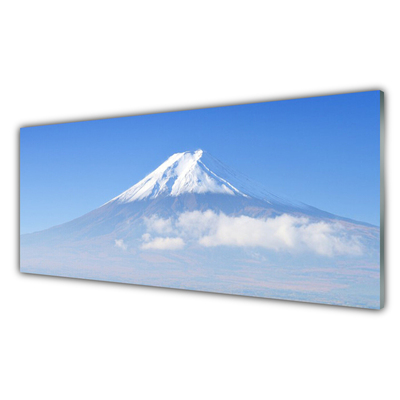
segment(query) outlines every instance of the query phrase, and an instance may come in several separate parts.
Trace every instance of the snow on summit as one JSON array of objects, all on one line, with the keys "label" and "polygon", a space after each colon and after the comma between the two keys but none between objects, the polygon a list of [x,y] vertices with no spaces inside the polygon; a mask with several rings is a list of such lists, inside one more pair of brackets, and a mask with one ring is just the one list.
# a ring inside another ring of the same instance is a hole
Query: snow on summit
[{"label": "snow on summit", "polygon": [[197,150],[174,154],[156,169],[142,180],[120,195],[112,200],[122,203],[146,199],[153,199],[160,195],[178,196],[185,193],[214,193],[232,195],[241,195],[247,197],[246,194],[241,191],[228,181],[228,179],[235,180],[232,172],[227,169],[223,164],[202,150]]},{"label": "snow on summit", "polygon": [[177,196],[187,193],[205,194],[209,193],[256,198],[270,203],[290,205],[302,208],[306,205],[286,198],[275,196],[260,185],[242,174],[230,168],[203,150],[199,150],[173,154],[156,169],[139,182],[109,202],[127,203],[147,199],[154,199],[159,196]]}]

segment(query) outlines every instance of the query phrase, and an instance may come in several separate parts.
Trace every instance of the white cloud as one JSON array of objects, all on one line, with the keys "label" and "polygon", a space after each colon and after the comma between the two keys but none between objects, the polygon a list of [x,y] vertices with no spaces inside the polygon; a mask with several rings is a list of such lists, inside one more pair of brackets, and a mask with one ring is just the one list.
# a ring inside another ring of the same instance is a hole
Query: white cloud
[{"label": "white cloud", "polygon": [[150,231],[165,235],[173,231],[172,225],[172,221],[171,218],[167,219],[162,219],[155,215],[154,215],[150,218],[145,218],[144,220],[148,231]]},{"label": "white cloud", "polygon": [[150,239],[141,245],[142,249],[146,249],[167,250],[178,250],[183,248],[185,244],[185,243],[182,238],[178,237],[167,237],[163,238],[161,237],[157,237],[153,239]]},{"label": "white cloud", "polygon": [[220,215],[215,226],[211,228],[209,233],[199,239],[199,243],[207,247],[223,245],[245,247],[261,247],[277,251],[287,251],[296,252],[309,251],[323,255],[331,256],[335,254],[361,254],[361,246],[357,237],[346,235],[344,228],[339,223],[312,222],[307,218],[284,215],[263,220],[243,216],[237,217],[229,217],[225,215]]},{"label": "white cloud", "polygon": [[142,235],[142,239],[146,242],[147,242],[151,240],[151,235],[148,233],[146,233]]},{"label": "white cloud", "polygon": [[154,217],[145,222],[149,232],[155,232],[160,236],[164,235],[169,237],[158,237],[150,242],[150,234],[143,235],[144,243],[141,248],[150,248],[167,249],[173,247],[182,248],[186,242],[195,242],[203,247],[230,246],[253,248],[258,247],[276,251],[299,252],[311,252],[326,256],[339,255],[358,255],[362,254],[363,249],[358,236],[347,230],[344,225],[339,222],[327,222],[323,221],[315,222],[305,217],[297,217],[286,214],[272,218],[262,219],[253,218],[246,216],[229,216],[208,210],[204,212],[197,211],[182,213],[177,220],[165,219]]},{"label": "white cloud", "polygon": [[181,214],[178,219],[175,223],[176,230],[180,233],[188,236],[192,238],[199,238],[205,235],[210,232],[210,230],[217,225],[219,217],[221,216],[210,210],[203,212],[199,211],[187,212]]},{"label": "white cloud", "polygon": [[127,246],[124,242],[123,239],[118,239],[120,240],[115,240],[115,246],[124,250],[128,249],[127,248]]}]

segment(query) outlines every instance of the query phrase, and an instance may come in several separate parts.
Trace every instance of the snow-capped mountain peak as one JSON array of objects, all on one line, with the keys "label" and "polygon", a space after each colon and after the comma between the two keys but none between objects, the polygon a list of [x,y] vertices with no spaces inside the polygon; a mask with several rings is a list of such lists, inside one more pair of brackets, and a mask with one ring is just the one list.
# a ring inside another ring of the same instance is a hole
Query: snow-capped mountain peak
[{"label": "snow-capped mountain peak", "polygon": [[115,198],[111,200],[123,203],[146,199],[153,199],[161,195],[178,196],[185,193],[212,193],[232,195],[238,195],[247,197],[248,195],[233,185],[230,181],[235,180],[235,173],[231,171],[219,161],[201,149],[194,151],[190,151],[174,154],[170,157],[156,169],[142,180]]},{"label": "snow-capped mountain peak", "polygon": [[143,200],[151,200],[161,196],[169,196],[176,197],[186,193],[203,194],[222,194],[262,200],[270,204],[278,204],[282,206],[300,209],[310,208],[303,203],[270,193],[266,188],[239,172],[232,169],[205,151],[199,150],[175,153],[157,168],[136,184],[107,203],[116,202],[120,204]]}]

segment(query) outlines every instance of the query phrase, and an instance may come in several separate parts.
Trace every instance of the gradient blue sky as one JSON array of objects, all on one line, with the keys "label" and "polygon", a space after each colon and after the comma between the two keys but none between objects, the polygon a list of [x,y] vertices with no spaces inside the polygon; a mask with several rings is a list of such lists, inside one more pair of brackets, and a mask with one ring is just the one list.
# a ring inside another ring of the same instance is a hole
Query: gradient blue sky
[{"label": "gradient blue sky", "polygon": [[284,195],[339,215],[379,225],[380,191],[380,155],[379,150],[380,130],[380,91],[368,92],[195,110],[33,127],[21,128],[20,137],[20,234],[41,230],[76,218],[98,207],[136,183],[174,153],[201,148],[267,187],[270,192]]}]

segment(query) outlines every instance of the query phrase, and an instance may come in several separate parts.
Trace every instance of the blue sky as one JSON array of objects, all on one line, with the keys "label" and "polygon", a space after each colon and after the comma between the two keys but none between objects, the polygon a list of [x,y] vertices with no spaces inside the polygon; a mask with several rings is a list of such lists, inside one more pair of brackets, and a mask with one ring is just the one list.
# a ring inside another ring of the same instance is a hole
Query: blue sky
[{"label": "blue sky", "polygon": [[98,207],[136,183],[174,153],[201,148],[267,187],[270,192],[284,195],[339,215],[379,225],[380,192],[379,141],[380,91],[368,92],[195,110],[33,127],[22,128],[20,136],[20,234],[41,230],[76,218]]}]

